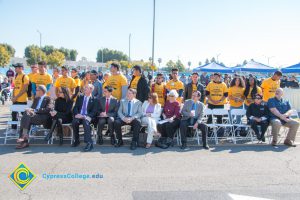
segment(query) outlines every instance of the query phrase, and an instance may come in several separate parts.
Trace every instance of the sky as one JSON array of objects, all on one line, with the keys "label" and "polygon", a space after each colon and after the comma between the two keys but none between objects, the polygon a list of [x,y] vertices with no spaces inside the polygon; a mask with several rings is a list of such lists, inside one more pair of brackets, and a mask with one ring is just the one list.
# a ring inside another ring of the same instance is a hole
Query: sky
[{"label": "sky", "polygon": [[[155,51],[154,60],[162,58],[162,66],[171,59],[175,61],[179,58],[186,66],[188,61],[192,61],[192,67],[197,67],[199,62],[204,63],[206,59],[217,58],[227,66],[233,66],[246,60],[252,59],[276,67],[283,67],[295,64],[300,62],[300,0],[156,0]],[[39,45],[39,36],[38,29],[42,34],[42,45],[52,45],[58,48],[63,47],[77,50],[79,54],[77,58],[85,57],[95,62],[97,50],[101,48],[106,48],[120,50],[128,54],[129,36],[131,32],[131,60],[148,60],[152,55],[153,0],[21,0],[0,0],[0,43],[9,43],[16,49],[16,57],[23,57],[25,47],[32,44]]]}]

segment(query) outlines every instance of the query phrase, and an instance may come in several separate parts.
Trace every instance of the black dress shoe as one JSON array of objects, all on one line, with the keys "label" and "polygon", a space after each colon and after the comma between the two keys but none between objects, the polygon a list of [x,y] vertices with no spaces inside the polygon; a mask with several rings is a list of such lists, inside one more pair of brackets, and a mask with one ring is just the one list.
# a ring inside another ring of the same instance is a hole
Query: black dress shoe
[{"label": "black dress shoe", "polygon": [[118,141],[115,145],[115,147],[119,147],[123,146],[123,140],[118,140]]},{"label": "black dress shoe", "polygon": [[80,141],[74,141],[72,145],[70,146],[74,147],[77,147],[80,143]]},{"label": "black dress shoe", "polygon": [[60,146],[63,145],[63,137],[60,137],[59,140],[59,144]]},{"label": "black dress shoe", "polygon": [[102,145],[103,145],[103,139],[100,135],[99,137],[98,135],[97,144]]},{"label": "black dress shoe", "polygon": [[209,146],[207,145],[203,145],[203,148],[207,150],[209,150]]},{"label": "black dress shoe", "polygon": [[115,145],[116,142],[115,135],[111,135],[110,137],[111,145]]},{"label": "black dress shoe", "polygon": [[93,144],[91,143],[87,143],[86,147],[84,149],[85,152],[91,151],[93,148]]},{"label": "black dress shoe", "polygon": [[133,141],[132,140],[130,148],[131,150],[135,150],[137,147],[137,142]]},{"label": "black dress shoe", "polygon": [[180,148],[184,150],[187,149],[187,144],[186,143],[182,143],[182,146]]}]

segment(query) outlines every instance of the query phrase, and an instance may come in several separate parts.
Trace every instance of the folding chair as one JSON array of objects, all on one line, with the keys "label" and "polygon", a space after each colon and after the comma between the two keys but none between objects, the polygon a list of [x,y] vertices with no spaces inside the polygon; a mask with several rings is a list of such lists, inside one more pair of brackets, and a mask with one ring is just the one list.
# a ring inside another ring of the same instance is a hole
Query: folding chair
[{"label": "folding chair", "polygon": [[[208,135],[208,130],[209,128],[212,130],[212,134],[209,138],[208,136],[208,140],[214,140],[216,145],[217,144],[218,144],[217,132],[217,128],[218,128],[215,124],[215,120],[214,118],[212,109],[207,108],[204,110],[203,119],[202,117],[202,122],[206,124],[206,131]],[[210,115],[212,116],[212,122],[211,124],[207,124],[207,120]],[[199,131],[198,132],[199,134]]]},{"label": "folding chair", "polygon": [[[72,145],[73,141],[73,132],[72,123],[65,123],[67,124],[62,124],[63,129],[65,127],[67,127],[70,131],[70,137],[63,137],[63,140],[65,140],[69,139]],[[53,144],[54,137],[57,137],[56,133],[57,134],[56,132],[51,139],[51,144]]]},{"label": "folding chair", "polygon": [[[25,109],[28,108],[28,105],[11,105],[10,107],[10,111],[13,112],[17,112],[18,114],[18,121],[12,121],[12,119],[8,121],[7,120],[7,125],[5,135],[4,144],[8,143],[7,142],[7,140],[16,139],[20,138],[19,137],[19,133],[18,133],[20,125],[21,115],[22,112],[25,112]],[[8,131],[11,129],[11,125],[17,125],[17,129],[16,133],[12,133]]]},{"label": "folding chair", "polygon": [[[47,129],[42,126],[44,125],[31,125],[30,129],[28,133],[29,138],[28,139],[29,143],[31,138],[34,139],[44,139],[46,135],[50,130],[51,129]],[[42,135],[35,135],[39,132],[44,132],[44,134]],[[47,142],[49,143],[47,144],[52,144],[52,140]]]},{"label": "folding chair", "polygon": [[[236,123],[238,122],[236,120],[232,120],[233,130],[233,134],[235,142],[237,140],[243,140],[250,139],[252,143],[254,142],[254,138],[253,135],[254,131],[252,130],[250,125],[247,124],[246,114],[246,110],[244,109],[233,109],[230,111],[231,119],[234,119],[234,117],[239,117],[241,118],[240,123]],[[247,135],[244,137],[239,136],[235,135],[235,132],[239,129],[240,129],[243,128],[246,130],[247,130]]]},{"label": "folding chair", "polygon": [[[214,122],[214,125],[217,126],[216,131],[214,132],[216,140],[221,139],[226,139],[230,138],[234,143],[235,144],[236,144],[236,140],[235,142],[234,137],[233,126],[229,117],[228,118],[229,114],[228,110],[224,109],[217,108],[212,110],[213,114],[213,118],[217,115],[221,115],[226,117],[227,115],[227,123],[218,124]],[[222,137],[217,136],[217,132],[222,128],[224,129],[224,136]]]}]

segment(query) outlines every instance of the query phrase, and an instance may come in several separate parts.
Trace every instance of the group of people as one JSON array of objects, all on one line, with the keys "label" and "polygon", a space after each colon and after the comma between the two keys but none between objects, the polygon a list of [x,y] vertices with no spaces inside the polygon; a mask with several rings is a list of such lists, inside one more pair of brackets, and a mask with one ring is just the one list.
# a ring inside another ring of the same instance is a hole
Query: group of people
[{"label": "group of people", "polygon": [[[106,123],[108,128],[106,132],[110,136],[111,144],[118,148],[123,145],[122,125],[131,125],[132,139],[130,149],[136,149],[140,139],[139,135],[145,125],[147,129],[147,135],[145,147],[150,148],[155,134],[160,138],[155,145],[162,148],[167,148],[173,145],[173,139],[176,131],[180,129],[182,149],[187,149],[187,136],[198,128],[202,134],[202,144],[205,149],[209,149],[207,142],[208,129],[206,124],[212,123],[213,118],[209,115],[207,121],[202,120],[205,108],[222,108],[229,102],[230,110],[246,108],[248,121],[260,141],[265,141],[264,133],[271,122],[273,138],[272,145],[277,145],[277,136],[282,125],[290,128],[284,144],[295,147],[294,142],[299,123],[295,120],[290,118],[292,111],[289,102],[283,99],[283,91],[280,87],[280,79],[283,74],[279,71],[275,72],[273,76],[264,80],[260,88],[255,77],[250,77],[245,81],[237,75],[232,80],[229,87],[222,81],[221,73],[214,73],[213,78],[206,86],[201,84],[198,73],[192,73],[191,82],[186,85],[179,80],[179,69],[172,69],[171,73],[172,79],[164,83],[164,74],[157,73],[154,83],[143,75],[141,67],[137,65],[132,68],[132,76],[129,84],[126,77],[120,71],[120,64],[112,63],[110,67],[110,73],[100,82],[97,71],[86,72],[84,77],[80,78],[77,69],[73,68],[69,77],[69,69],[64,67],[53,69],[53,76],[47,73],[47,63],[43,61],[31,66],[32,73],[25,75],[21,64],[14,65],[16,74],[14,81],[14,88],[12,96],[13,104],[27,104],[28,98],[32,99],[33,103],[22,115],[20,126],[20,135],[17,148],[25,148],[29,146],[28,139],[28,133],[32,125],[43,125],[50,130],[45,138],[46,142],[51,139],[56,128],[59,138],[59,144],[63,144],[63,130],[62,125],[66,123],[72,123],[74,139],[72,147],[80,145],[79,126],[83,124],[85,146],[83,151],[91,151],[93,147],[92,132],[91,124],[97,127],[97,141],[99,145],[103,144],[103,131]],[[222,115],[217,115],[217,123],[222,124]],[[241,119],[237,117],[231,120],[240,123]],[[17,120],[16,113],[12,113],[13,119]],[[261,126],[261,134],[256,126]]]}]

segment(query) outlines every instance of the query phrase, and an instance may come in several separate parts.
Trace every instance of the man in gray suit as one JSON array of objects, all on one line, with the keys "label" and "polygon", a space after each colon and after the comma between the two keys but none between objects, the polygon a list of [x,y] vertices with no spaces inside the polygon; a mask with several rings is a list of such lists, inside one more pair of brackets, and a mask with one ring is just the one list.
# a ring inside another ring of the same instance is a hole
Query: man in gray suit
[{"label": "man in gray suit", "polygon": [[201,95],[200,91],[194,91],[192,95],[192,99],[188,100],[185,101],[182,111],[181,110],[182,118],[180,124],[180,128],[182,147],[181,145],[182,150],[187,148],[187,142],[186,135],[188,128],[188,126],[193,126],[193,130],[198,128],[201,130],[202,134],[202,138],[203,146],[205,149],[209,149],[209,147],[207,144],[207,132],[206,125],[202,123],[203,112],[205,108],[205,105],[201,102],[200,101]]},{"label": "man in gray suit", "polygon": [[102,132],[105,124],[108,124],[108,129],[110,134],[111,140],[111,144],[113,145],[115,144],[114,127],[114,122],[117,116],[117,114],[119,106],[118,100],[112,96],[113,88],[110,86],[106,86],[103,91],[103,92],[105,96],[101,97],[98,104],[99,106],[99,112],[98,119],[99,117],[98,124],[98,132],[97,130],[98,138],[97,143],[102,146],[103,142]]},{"label": "man in gray suit", "polygon": [[114,146],[119,147],[123,145],[123,143],[121,129],[122,126],[127,125],[131,125],[132,127],[133,132],[133,136],[130,149],[134,151],[137,147],[138,138],[141,125],[141,121],[140,119],[142,115],[142,104],[139,100],[135,98],[136,94],[136,90],[131,88],[127,90],[127,98],[121,100],[120,105],[118,111],[118,115],[119,119],[115,120],[114,126],[118,141],[116,145]]}]

